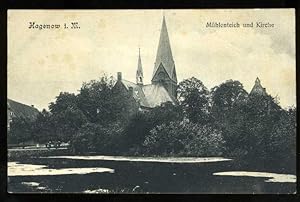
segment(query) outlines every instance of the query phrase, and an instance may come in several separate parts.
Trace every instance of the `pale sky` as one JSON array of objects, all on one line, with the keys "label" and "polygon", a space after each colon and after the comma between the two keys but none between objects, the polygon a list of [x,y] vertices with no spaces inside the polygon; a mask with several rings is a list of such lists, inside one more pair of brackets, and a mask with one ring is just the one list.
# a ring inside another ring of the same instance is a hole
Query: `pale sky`
[{"label": "pale sky", "polygon": [[[268,93],[274,96],[279,96],[280,105],[284,107],[296,105],[296,73],[295,50],[295,9],[273,9],[263,10],[259,9],[227,10],[198,10],[76,10],[71,11],[57,10],[12,10],[8,11],[8,98],[30,105],[34,105],[39,109],[48,108],[48,104],[62,91],[77,93],[83,83],[101,77],[104,73],[115,76],[120,70],[124,79],[135,82],[135,76],[138,59],[138,48],[141,47],[141,55],[144,74],[144,83],[150,83],[158,44],[163,12],[165,16],[173,55],[176,67],[178,81],[194,76],[202,81],[209,89],[229,79],[238,80],[243,84],[246,91],[250,92],[256,78],[260,78]],[[274,24],[274,28],[206,28],[206,22],[217,22],[226,23],[237,22],[241,25],[245,23],[268,22]],[[36,22],[36,24],[61,24],[73,22],[78,22],[81,29],[59,29],[47,30],[29,29],[29,22]]]}]

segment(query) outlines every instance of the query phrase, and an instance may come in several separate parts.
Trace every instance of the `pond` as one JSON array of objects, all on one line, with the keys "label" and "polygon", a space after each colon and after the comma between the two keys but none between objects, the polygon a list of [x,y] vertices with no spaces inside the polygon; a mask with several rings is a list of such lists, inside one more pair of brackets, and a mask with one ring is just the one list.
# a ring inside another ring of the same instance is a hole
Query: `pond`
[{"label": "pond", "polygon": [[45,165],[40,165],[24,164],[20,164],[16,162],[8,162],[8,175],[9,177],[14,176],[31,176],[56,175],[80,174],[96,173],[100,173],[105,172],[114,173],[114,169],[98,167],[94,168],[95,167],[85,168],[75,168],[55,169],[47,168],[47,166]]},{"label": "pond", "polygon": [[35,157],[21,159],[17,161],[8,163],[8,191],[13,193],[22,192],[57,192],[62,193],[69,192],[93,194],[100,193],[294,193],[296,189],[296,176],[289,173],[277,173],[264,171],[250,170],[245,167],[236,167],[233,159],[218,157],[175,157],[165,158],[143,157],[108,156],[98,155],[96,156],[57,156]]},{"label": "pond", "polygon": [[244,177],[242,176],[251,177],[255,177],[268,178],[270,179],[266,179],[265,182],[276,182],[285,183],[283,182],[290,183],[296,183],[296,175],[286,174],[270,173],[264,172],[238,171],[228,171],[226,172],[221,172],[215,173],[212,175],[227,176],[237,176]]}]

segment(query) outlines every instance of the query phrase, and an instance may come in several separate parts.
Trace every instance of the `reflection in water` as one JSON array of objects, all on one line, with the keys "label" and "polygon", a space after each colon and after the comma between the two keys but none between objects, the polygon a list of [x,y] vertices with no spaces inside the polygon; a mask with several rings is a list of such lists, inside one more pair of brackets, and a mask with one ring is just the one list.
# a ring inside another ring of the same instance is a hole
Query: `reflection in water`
[{"label": "reflection in water", "polygon": [[98,193],[107,193],[111,192],[107,189],[97,189],[95,190],[86,190],[82,193],[87,193],[91,194]]},{"label": "reflection in water", "polygon": [[41,184],[37,182],[22,182],[22,184],[34,187],[37,186],[39,186]]},{"label": "reflection in water", "polygon": [[266,182],[279,182],[284,183],[282,182],[296,183],[296,177],[295,175],[287,174],[268,173],[266,172],[258,172],[240,171],[228,171],[226,172],[218,172],[213,174],[213,175],[224,176],[239,176],[254,177],[258,177],[271,178],[266,180],[264,181]]},{"label": "reflection in water", "polygon": [[233,159],[229,159],[220,157],[201,157],[203,158],[195,157],[134,157],[114,156],[102,156],[98,155],[100,156],[58,156],[40,157],[43,158],[67,159],[86,160],[102,160],[117,161],[121,161],[142,162],[151,162],[172,163],[196,163],[215,162],[226,161],[230,161]]},{"label": "reflection in water", "polygon": [[23,182],[20,184],[26,185],[30,187],[33,187],[39,190],[46,190],[46,187],[40,186],[40,183],[36,182]]},{"label": "reflection in water", "polygon": [[16,162],[8,162],[8,176],[31,176],[52,175],[57,175],[78,174],[99,173],[105,172],[112,173],[114,173],[114,169],[108,168],[97,167],[91,168],[74,168],[54,169],[50,169],[45,165],[40,165],[24,164],[20,164]]}]

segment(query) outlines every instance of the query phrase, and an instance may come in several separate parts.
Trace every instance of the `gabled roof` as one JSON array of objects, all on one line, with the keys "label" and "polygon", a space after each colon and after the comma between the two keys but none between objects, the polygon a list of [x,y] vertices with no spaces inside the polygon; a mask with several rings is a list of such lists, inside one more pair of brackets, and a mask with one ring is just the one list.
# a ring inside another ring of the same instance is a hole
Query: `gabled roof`
[{"label": "gabled roof", "polygon": [[31,106],[26,105],[12,100],[11,99],[7,99],[7,110],[13,112],[14,116],[17,117],[22,117],[28,119],[32,121],[36,119],[36,118],[39,113],[39,111],[35,108]]},{"label": "gabled roof", "polygon": [[265,95],[263,96],[267,95],[266,90],[267,89],[263,88],[260,82],[260,79],[257,77],[255,81],[255,83],[250,93],[250,95],[256,94],[259,95]]},{"label": "gabled roof", "polygon": [[166,24],[165,19],[165,17],[163,17],[163,21],[161,30],[158,48],[156,57],[154,69],[152,77],[153,80],[153,78],[160,65],[161,64],[162,64],[169,76],[173,81],[177,82],[176,73],[174,73],[175,69],[175,65],[172,54],[169,38]]},{"label": "gabled roof", "polygon": [[130,86],[131,87],[133,88],[133,95],[134,99],[138,102],[140,102],[141,105],[145,106],[149,106],[149,105],[146,98],[145,97],[144,93],[141,87],[141,85],[138,85],[132,82],[125,80],[121,80],[121,81],[128,91]]},{"label": "gabled roof", "polygon": [[128,91],[130,86],[131,87],[133,88],[133,96],[136,101],[139,102],[142,107],[153,108],[160,105],[165,102],[171,102],[175,104],[174,100],[169,94],[165,87],[160,84],[139,85],[135,84],[135,83],[125,80],[121,80],[121,81]]},{"label": "gabled roof", "polygon": [[[164,65],[160,65],[157,69],[154,75],[153,76],[152,81],[156,80],[158,77],[158,81],[160,79],[158,74],[161,72],[163,72],[168,76],[169,76],[166,70],[163,66]],[[170,79],[172,78],[170,77],[169,77]]]},{"label": "gabled roof", "polygon": [[153,84],[149,85],[146,85],[142,87],[143,91],[149,105],[147,106],[152,108],[158,106],[159,106],[163,103],[167,102],[171,102],[175,104],[175,102],[168,92],[165,88],[165,87],[160,84]]}]

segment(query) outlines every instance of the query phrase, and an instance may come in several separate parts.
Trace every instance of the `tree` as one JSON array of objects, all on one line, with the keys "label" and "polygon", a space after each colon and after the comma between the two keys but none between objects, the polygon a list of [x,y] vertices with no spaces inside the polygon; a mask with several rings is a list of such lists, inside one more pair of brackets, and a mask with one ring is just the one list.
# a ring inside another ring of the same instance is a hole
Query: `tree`
[{"label": "tree", "polygon": [[183,111],[182,107],[178,105],[174,105],[174,104],[170,102],[165,102],[167,103],[162,103],[161,105],[156,107],[152,109],[148,112],[148,122],[152,123],[152,127],[153,126],[159,125],[163,123],[167,124],[171,122],[172,121],[179,121],[183,120],[183,115],[182,117]]},{"label": "tree", "polygon": [[220,85],[213,88],[212,88],[211,92],[212,104],[212,114],[215,119],[220,119],[227,118],[227,116],[242,105],[246,103],[248,95],[246,91],[243,89],[243,85],[238,81],[229,80],[224,83],[220,84]]},{"label": "tree", "polygon": [[23,144],[23,148],[25,142],[33,140],[32,133],[31,135],[32,127],[32,122],[27,119],[23,117],[13,117],[12,120],[10,127],[10,129],[7,139],[8,137],[8,143],[11,144]]},{"label": "tree", "polygon": [[124,131],[124,135],[122,139],[122,141],[120,145],[120,149],[125,153],[131,151],[131,153],[134,153],[143,142],[145,137],[153,126],[153,123],[149,121],[148,113],[146,113],[140,112],[131,117],[131,118],[126,126],[125,125]]},{"label": "tree", "polygon": [[249,96],[249,99],[247,100],[247,104],[244,110],[245,123],[244,128],[247,132],[249,134],[247,140],[247,144],[245,144],[249,146],[247,157],[248,156],[250,160],[251,158],[262,159],[266,159],[270,157],[270,152],[267,150],[270,144],[272,133],[273,128],[278,125],[279,121],[284,114],[284,111],[280,107],[276,99],[269,95],[264,95],[254,94]]},{"label": "tree", "polygon": [[144,141],[146,136],[150,134],[150,130],[154,128],[155,126],[163,124],[168,124],[172,121],[179,121],[183,119],[182,115],[182,111],[180,106],[173,105],[171,102],[166,102],[161,105],[154,108],[148,111],[136,113],[136,114],[132,116],[128,123],[125,127],[124,132],[124,139],[122,140],[122,144],[125,151],[131,150],[133,154],[136,153],[143,153],[142,145]]},{"label": "tree", "polygon": [[52,139],[53,137],[51,136],[55,135],[55,131],[53,122],[51,119],[51,113],[43,109],[41,113],[39,113],[36,119],[32,124],[32,133],[35,140],[40,143],[45,143]]},{"label": "tree", "polygon": [[78,108],[77,103],[77,98],[74,94],[66,93],[60,93],[57,97],[55,103],[51,102],[49,107],[51,114],[49,121],[53,123],[53,127],[55,128],[54,134],[52,134],[51,138],[55,140],[65,141],[65,142],[69,141],[74,134],[78,131],[81,126],[87,122],[87,119],[81,110]]},{"label": "tree", "polygon": [[137,104],[132,96],[127,92],[122,91],[118,91],[113,88],[113,84],[115,83],[114,79],[111,77],[102,76],[99,81],[93,80],[89,82],[82,85],[80,92],[77,97],[78,97],[78,106],[91,123],[95,123],[102,124],[109,124],[112,122],[120,122],[124,124],[129,118],[132,115],[136,112],[138,108]]},{"label": "tree", "polygon": [[72,139],[71,143],[71,147],[74,153],[78,154],[79,153],[84,153],[93,151],[94,152],[98,152],[104,154],[115,154],[119,152],[120,145],[118,141],[122,139],[121,137],[123,129],[117,124],[111,124],[109,127],[93,123],[87,123],[81,127]]},{"label": "tree", "polygon": [[183,81],[179,83],[177,91],[177,95],[179,103],[182,107],[187,118],[193,122],[198,123],[207,123],[209,120],[209,113],[210,109],[209,102],[209,92],[207,88],[205,87],[201,81],[193,77],[192,78],[183,80]]},{"label": "tree", "polygon": [[244,156],[248,153],[249,149],[249,137],[251,137],[251,133],[246,128],[249,123],[247,120],[247,104],[248,96],[247,92],[243,89],[243,85],[238,81],[229,80],[211,89],[211,97],[212,107],[211,111],[214,122],[214,127],[222,131],[223,136],[225,143],[225,151],[226,155],[233,156],[237,157]]},{"label": "tree", "polygon": [[114,106],[112,102],[112,89],[114,81],[112,77],[109,78],[105,75],[98,80],[92,80],[87,83],[83,83],[83,84],[77,97],[77,103],[79,108],[84,114],[90,122],[94,123],[98,122],[99,123],[110,122],[110,116],[113,110]]},{"label": "tree", "polygon": [[73,108],[73,109],[77,108],[77,99],[74,93],[63,92],[59,92],[61,93],[56,97],[56,101],[55,102],[51,102],[49,106],[50,112],[55,115],[60,113],[68,108]]},{"label": "tree", "polygon": [[226,143],[226,154],[238,158],[250,160],[266,159],[269,156],[268,147],[270,140],[272,128],[276,126],[283,110],[280,108],[276,99],[268,95],[253,94],[247,95],[240,82],[229,80],[219,86],[212,88],[212,113],[217,127],[222,131],[224,139]]},{"label": "tree", "polygon": [[281,116],[277,124],[273,127],[267,147],[268,155],[268,157],[274,159],[279,164],[283,167],[295,168],[296,158],[296,124],[297,126],[296,119],[296,109],[297,108],[293,107],[282,113],[281,112]]},{"label": "tree", "polygon": [[57,136],[53,136],[53,138],[54,138],[61,141],[68,142],[72,137],[81,127],[83,125],[88,122],[87,121],[87,120],[83,113],[78,109],[74,109],[70,107],[58,114],[53,115],[52,117],[52,121],[54,121],[55,127],[56,128]]}]

